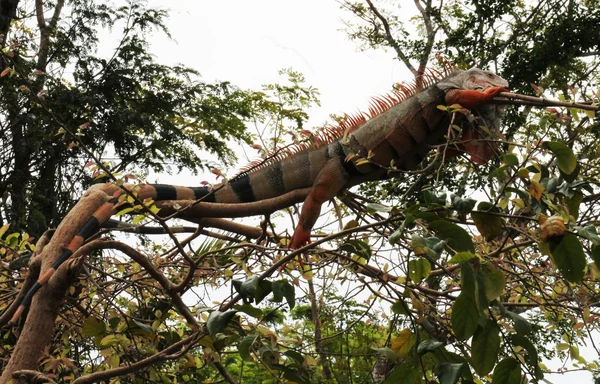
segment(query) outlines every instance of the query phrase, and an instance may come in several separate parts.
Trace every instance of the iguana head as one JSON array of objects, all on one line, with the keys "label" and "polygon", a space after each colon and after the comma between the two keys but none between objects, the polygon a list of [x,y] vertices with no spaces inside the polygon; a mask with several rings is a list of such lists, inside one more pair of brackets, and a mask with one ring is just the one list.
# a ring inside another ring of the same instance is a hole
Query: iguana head
[{"label": "iguana head", "polygon": [[477,120],[463,124],[463,129],[461,137],[461,142],[457,147],[462,151],[470,154],[473,162],[480,164],[484,164],[496,155],[498,148],[497,143],[487,139],[494,139],[488,134],[500,131],[500,105],[491,103],[494,96],[503,91],[508,90],[508,82],[501,77],[491,72],[475,68],[455,72],[439,83],[438,87],[445,91],[447,95],[455,95],[457,99],[468,100],[472,105],[466,105],[460,102],[458,103],[470,109]]}]

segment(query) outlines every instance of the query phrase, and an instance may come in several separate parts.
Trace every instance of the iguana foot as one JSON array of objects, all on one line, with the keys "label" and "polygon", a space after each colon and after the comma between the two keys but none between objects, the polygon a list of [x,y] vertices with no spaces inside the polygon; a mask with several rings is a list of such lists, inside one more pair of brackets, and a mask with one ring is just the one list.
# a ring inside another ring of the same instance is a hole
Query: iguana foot
[{"label": "iguana foot", "polygon": [[305,230],[301,225],[298,225],[295,230],[293,235],[290,241],[289,248],[292,249],[298,249],[310,243],[310,232]]}]

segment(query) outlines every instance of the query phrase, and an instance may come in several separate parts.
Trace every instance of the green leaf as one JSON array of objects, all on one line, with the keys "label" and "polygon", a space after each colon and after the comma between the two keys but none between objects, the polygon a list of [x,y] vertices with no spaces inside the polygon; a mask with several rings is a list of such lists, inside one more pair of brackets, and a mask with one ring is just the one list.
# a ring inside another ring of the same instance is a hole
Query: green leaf
[{"label": "green leaf", "polygon": [[447,221],[440,220],[429,223],[429,228],[434,231],[439,238],[446,241],[449,247],[451,247],[455,252],[466,251],[474,252],[475,248],[471,237],[464,229],[457,225]]},{"label": "green leaf", "polygon": [[293,350],[289,350],[285,352],[284,351],[284,355],[296,361],[297,363],[302,364],[304,363],[305,359],[305,357],[301,354],[300,353]]},{"label": "green leaf", "polygon": [[423,341],[418,345],[417,349],[417,353],[422,355],[428,352],[432,352],[443,345],[443,343],[442,342],[430,339],[428,339]]},{"label": "green leaf", "polygon": [[591,241],[594,246],[596,246],[600,245],[600,235],[599,237],[595,226],[589,225],[591,226],[582,227],[578,226],[574,227],[574,231],[575,229],[579,235]]},{"label": "green leaf", "polygon": [[479,319],[479,311],[474,294],[472,295],[467,294],[463,291],[458,296],[452,308],[451,319],[452,329],[459,340],[465,340],[472,336],[476,330]]},{"label": "green leaf", "polygon": [[492,382],[495,384],[521,384],[521,371],[519,362],[513,358],[506,358],[499,363],[494,370],[492,378]]},{"label": "green leaf", "polygon": [[375,203],[369,203],[367,204],[366,205],[367,211],[368,213],[385,212],[391,212],[392,208],[381,204]]},{"label": "green leaf", "polygon": [[421,368],[419,362],[415,358],[411,358],[404,361],[400,364],[395,367],[384,383],[385,384],[395,384],[399,383],[406,384],[422,384]]},{"label": "green leaf", "polygon": [[210,335],[214,337],[218,333],[225,329],[228,324],[235,315],[237,311],[231,310],[225,312],[221,312],[216,310],[211,312],[207,321],[207,328]]},{"label": "green leaf", "polygon": [[237,292],[238,292],[245,302],[253,302],[254,297],[257,290],[259,286],[259,280],[258,276],[254,275],[243,282],[236,280],[232,280],[232,283]]},{"label": "green leaf", "polygon": [[446,242],[439,239],[435,237],[424,238],[414,233],[411,238],[411,246],[416,255],[427,255],[433,259],[437,259],[444,249]]},{"label": "green leaf", "polygon": [[356,255],[368,262],[371,256],[371,249],[369,245],[365,242],[361,240],[356,239],[352,239],[345,242],[340,248],[342,250],[354,255]]},{"label": "green leaf", "polygon": [[427,204],[434,205],[444,206],[446,203],[446,194],[444,193],[437,195],[430,190],[424,190],[423,192],[423,196],[424,200]]},{"label": "green leaf", "polygon": [[523,317],[516,313],[507,310],[505,312],[509,317],[513,319],[514,323],[514,327],[517,332],[522,335],[526,335],[532,331],[532,325]]},{"label": "green leaf", "polygon": [[592,248],[591,257],[594,262],[595,262],[596,266],[600,266],[600,246],[593,246]]},{"label": "green leaf", "polygon": [[568,281],[574,283],[579,282],[583,279],[586,266],[587,265],[584,250],[576,235],[566,233],[558,241],[558,245],[555,241],[550,241],[550,252],[555,263],[562,274]]},{"label": "green leaf", "polygon": [[406,303],[402,301],[396,301],[392,306],[391,308],[393,313],[397,314],[404,315],[408,314],[410,312],[408,308]]},{"label": "green leaf", "polygon": [[466,262],[476,257],[476,255],[470,252],[457,252],[452,258],[448,260],[448,264],[458,264]]},{"label": "green leaf", "polygon": [[458,212],[463,213],[470,213],[473,209],[476,203],[476,200],[470,198],[466,198],[464,199],[457,195],[453,194],[450,195],[453,208]]},{"label": "green leaf", "polygon": [[409,261],[408,270],[410,278],[415,282],[419,282],[424,279],[428,278],[431,271],[431,265],[429,261],[424,258],[420,258],[418,259],[414,259]]},{"label": "green leaf", "polygon": [[461,372],[464,365],[464,363],[451,363],[445,362],[439,364],[436,371],[436,375],[438,379],[440,384],[453,384],[457,383],[461,376]]},{"label": "green leaf", "polygon": [[501,158],[502,162],[510,166],[515,166],[519,164],[519,162],[518,158],[515,154],[511,153],[507,153],[501,156]]},{"label": "green leaf", "polygon": [[511,335],[511,340],[513,344],[518,345],[524,348],[527,352],[527,361],[530,367],[535,371],[535,375],[538,380],[542,380],[544,375],[539,365],[539,360],[538,353],[533,343],[523,336],[516,334]]},{"label": "green leaf", "polygon": [[270,281],[266,280],[261,280],[258,285],[258,287],[254,295],[255,303],[258,304],[267,296],[272,292],[273,288],[272,288],[275,283],[276,282],[272,283]]},{"label": "green leaf", "polygon": [[392,362],[397,362],[399,358],[398,354],[391,349],[387,347],[382,347],[384,348],[371,348],[379,354],[383,356],[388,360]]},{"label": "green leaf", "polygon": [[553,153],[556,157],[558,166],[561,171],[567,174],[571,174],[575,169],[577,165],[577,161],[575,156],[572,150],[565,144],[561,142],[546,142],[545,144]]},{"label": "green leaf", "polygon": [[476,227],[482,236],[489,242],[502,233],[503,229],[503,222],[501,217],[496,215],[484,212],[471,212],[471,217],[475,223]]},{"label": "green leaf", "polygon": [[82,331],[85,336],[92,337],[99,336],[105,333],[106,329],[106,324],[101,320],[93,316],[90,316],[84,320]]},{"label": "green leaf", "polygon": [[121,338],[122,335],[107,335],[100,341],[99,346],[100,348],[105,349],[116,345],[120,343],[122,339]]},{"label": "green leaf", "polygon": [[293,286],[290,282],[286,281],[286,282],[283,286],[283,294],[288,304],[288,305],[292,310],[295,306],[295,290]]},{"label": "green leaf", "polygon": [[234,308],[236,310],[247,314],[255,318],[261,319],[263,316],[263,311],[259,308],[255,307],[248,303],[241,305],[235,305]]},{"label": "green leaf", "polygon": [[484,285],[486,298],[491,301],[499,297],[504,291],[506,282],[504,273],[493,265],[488,263],[483,267],[483,272],[485,279],[485,283]]},{"label": "green leaf", "polygon": [[471,343],[472,349],[471,357],[472,361],[472,365],[478,375],[485,376],[491,372],[497,360],[500,347],[500,339],[498,327],[494,321],[490,319],[488,319],[484,327],[478,327],[474,335]]},{"label": "green leaf", "polygon": [[251,349],[257,338],[256,336],[246,336],[239,342],[238,347],[238,351],[243,360],[248,361],[254,361],[254,360],[251,354]]}]

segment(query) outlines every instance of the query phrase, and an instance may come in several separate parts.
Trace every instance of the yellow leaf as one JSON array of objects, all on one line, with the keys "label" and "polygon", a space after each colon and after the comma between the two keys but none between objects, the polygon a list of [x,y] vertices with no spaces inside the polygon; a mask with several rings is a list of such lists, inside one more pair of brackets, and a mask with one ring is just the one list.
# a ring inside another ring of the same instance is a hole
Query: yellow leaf
[{"label": "yellow leaf", "polygon": [[541,198],[543,190],[543,186],[539,183],[537,181],[531,180],[530,183],[528,190],[529,194],[536,200],[539,201]]},{"label": "yellow leaf", "polygon": [[406,356],[411,349],[415,345],[416,340],[413,333],[409,328],[404,328],[396,338],[392,339],[391,344],[391,349],[395,352],[401,357]]},{"label": "yellow leaf", "polygon": [[2,238],[10,226],[10,224],[7,224],[3,225],[0,229],[0,238]]}]

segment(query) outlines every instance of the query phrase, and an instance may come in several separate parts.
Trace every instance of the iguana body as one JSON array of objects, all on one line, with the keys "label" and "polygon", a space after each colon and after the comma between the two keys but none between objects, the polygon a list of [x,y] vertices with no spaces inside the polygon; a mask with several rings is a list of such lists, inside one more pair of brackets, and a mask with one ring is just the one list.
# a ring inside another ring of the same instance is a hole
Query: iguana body
[{"label": "iguana body", "polygon": [[[206,187],[180,187],[168,185],[143,185],[136,187],[139,199],[151,198],[155,201],[201,199],[205,202],[227,203],[232,204],[265,200],[293,191],[311,187],[311,192],[304,202],[297,226],[289,247],[296,249],[309,242],[311,230],[319,216],[322,204],[331,199],[342,190],[366,181],[389,178],[391,169],[407,170],[414,169],[426,156],[432,145],[441,144],[451,125],[463,125],[463,137],[470,139],[479,137],[474,128],[461,114],[452,115],[439,109],[439,105],[459,104],[466,109],[477,108],[486,125],[497,130],[499,122],[496,105],[488,104],[499,92],[506,90],[508,83],[495,74],[477,69],[465,71],[456,71],[440,81],[417,93],[409,91],[396,98],[388,98],[376,103],[369,119],[354,119],[354,123],[340,128],[335,137],[320,145],[300,150],[285,157],[277,156],[257,168],[241,174],[223,185],[210,189]],[[17,319],[40,287],[45,284],[59,266],[66,260],[115,213],[119,198],[123,191],[119,190],[114,194],[112,199],[97,210],[68,245],[63,255],[47,270],[42,274],[23,300],[12,321]],[[484,163],[495,153],[486,144],[471,141],[464,143],[461,148],[471,154],[474,161]]]}]

